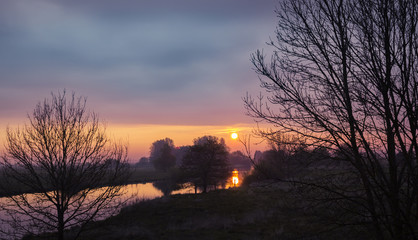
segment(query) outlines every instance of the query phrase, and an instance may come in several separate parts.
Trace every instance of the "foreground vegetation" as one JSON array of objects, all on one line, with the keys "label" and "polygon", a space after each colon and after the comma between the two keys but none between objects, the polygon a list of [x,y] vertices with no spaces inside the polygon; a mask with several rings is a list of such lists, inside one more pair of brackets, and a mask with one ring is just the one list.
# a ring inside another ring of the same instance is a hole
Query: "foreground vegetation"
[{"label": "foreground vegetation", "polygon": [[[320,213],[303,208],[304,203],[295,199],[294,194],[289,185],[279,184],[263,184],[256,186],[212,191],[205,194],[195,194],[175,195],[138,203],[122,209],[119,215],[110,218],[90,225],[91,229],[81,234],[80,239],[209,239],[340,239],[368,239],[364,232],[354,228],[340,228],[323,220]],[[71,233],[66,236],[71,237]]]}]

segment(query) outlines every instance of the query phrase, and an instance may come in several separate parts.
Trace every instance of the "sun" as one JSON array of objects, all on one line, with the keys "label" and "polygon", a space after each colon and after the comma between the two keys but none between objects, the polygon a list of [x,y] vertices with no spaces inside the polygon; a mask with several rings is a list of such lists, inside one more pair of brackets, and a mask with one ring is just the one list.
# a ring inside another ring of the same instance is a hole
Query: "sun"
[{"label": "sun", "polygon": [[233,139],[237,139],[238,138],[238,134],[234,132],[234,133],[231,134],[231,138]]}]

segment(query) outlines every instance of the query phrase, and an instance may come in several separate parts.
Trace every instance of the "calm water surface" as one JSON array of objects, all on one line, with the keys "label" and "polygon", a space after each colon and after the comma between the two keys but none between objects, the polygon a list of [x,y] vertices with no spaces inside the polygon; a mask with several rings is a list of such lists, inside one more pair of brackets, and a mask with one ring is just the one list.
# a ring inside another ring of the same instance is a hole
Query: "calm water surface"
[{"label": "calm water surface", "polygon": [[[124,202],[129,205],[133,203],[145,200],[149,200],[161,197],[164,195],[162,191],[153,186],[153,183],[140,183],[136,184],[131,184],[123,186],[121,190],[123,194],[117,200]],[[14,239],[12,232],[16,229],[8,225],[0,223],[0,239]],[[2,197],[4,198],[0,198],[0,219],[10,219],[14,217],[2,210],[2,206],[6,205],[11,202],[8,198]],[[239,185],[238,178],[238,172],[234,171],[231,181],[223,188],[227,188]],[[177,190],[172,192],[171,194],[193,194],[195,190],[194,187],[190,187]],[[37,194],[28,194],[28,199],[33,199],[29,201],[34,201],[35,205],[36,205]],[[90,195],[90,199],[87,197],[86,201],[91,201],[95,197]],[[47,206],[51,208],[51,212],[55,210],[53,206]],[[11,232],[8,234],[1,233],[1,231]],[[51,203],[42,203],[42,206],[44,206]],[[101,193],[99,188],[99,191],[92,195]],[[102,219],[106,217],[105,215]]]},{"label": "calm water surface", "polygon": [[[153,186],[153,183],[139,183],[137,184],[130,184],[123,187],[122,190],[124,192],[122,196],[121,195],[122,200],[128,200],[128,204],[130,202],[134,202],[144,200],[149,200],[161,197],[163,196],[163,192]],[[176,194],[185,194],[194,193],[194,188],[192,187],[187,187],[189,188],[185,188],[178,190],[172,192],[171,195]]]},{"label": "calm water surface", "polygon": [[[139,201],[155,199],[163,196],[163,192],[153,186],[153,183],[139,183],[137,184],[131,184],[123,186],[121,190],[122,190],[123,194],[115,201],[127,202],[124,204],[131,204]],[[16,229],[17,228],[4,223],[0,223],[0,239],[16,239],[15,235],[16,236],[22,236],[17,233]],[[14,217],[2,210],[2,206],[7,205],[11,202],[8,198],[2,197],[0,200],[0,219],[5,220],[9,220]],[[194,188],[191,187],[171,192],[173,194],[181,194],[194,193]],[[32,199],[29,201],[34,201],[34,204],[37,205],[35,201],[36,197],[36,194],[28,194],[28,199]],[[51,208],[51,212],[55,210],[53,206],[48,206]],[[95,196],[90,196],[92,200]],[[99,191],[94,194],[99,194]],[[91,199],[86,199],[87,202]],[[102,219],[107,217],[105,215]],[[47,206],[44,203],[43,206]],[[47,203],[48,205],[51,203]]]}]

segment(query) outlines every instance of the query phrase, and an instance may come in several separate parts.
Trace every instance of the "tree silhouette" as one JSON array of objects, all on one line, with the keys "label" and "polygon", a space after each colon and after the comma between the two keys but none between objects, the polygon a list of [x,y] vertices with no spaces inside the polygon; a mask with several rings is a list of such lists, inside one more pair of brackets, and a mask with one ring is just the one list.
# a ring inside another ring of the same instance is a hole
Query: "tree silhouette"
[{"label": "tree silhouette", "polygon": [[174,145],[173,140],[169,138],[165,138],[165,139],[158,140],[154,142],[153,143],[151,147],[150,157],[150,161],[151,161],[155,169],[163,171],[167,171],[169,169],[175,166],[176,162],[176,158],[173,153],[174,149]]},{"label": "tree silhouette", "polygon": [[[65,90],[63,93],[53,94],[51,99],[47,99],[37,104],[32,114],[28,116],[30,122],[22,128],[15,130],[7,128],[7,136],[6,153],[2,158],[1,165],[4,176],[2,184],[3,190],[10,193],[7,202],[1,206],[9,215],[11,219],[2,219],[11,225],[18,237],[28,233],[35,234],[48,231],[54,231],[58,233],[57,239],[64,239],[64,230],[76,226],[81,226],[78,235],[89,222],[99,217],[105,216],[116,211],[119,203],[116,199],[121,193],[121,186],[127,178],[126,147],[111,142],[106,136],[104,127],[99,121],[96,114],[87,112],[86,107],[86,99],[80,97],[76,98],[74,93],[68,98]],[[35,194],[28,194],[12,195],[21,188]]]},{"label": "tree silhouette", "polygon": [[[418,145],[417,140],[418,118],[418,36],[417,31],[418,1],[361,0],[357,1],[339,0],[320,1],[284,0],[277,9],[278,23],[275,39],[268,43],[274,49],[269,62],[262,51],[257,51],[252,57],[252,61],[268,96],[266,102],[263,95],[258,98],[245,97],[245,105],[250,115],[260,120],[273,124],[278,132],[304,138],[307,145],[329,149],[351,166],[349,171],[343,171],[316,182],[311,179],[294,181],[317,189],[340,206],[354,206],[345,213],[354,214],[355,221],[349,224],[367,224],[374,229],[375,239],[417,239],[418,220]],[[260,135],[266,137],[271,133],[260,130]]]},{"label": "tree silhouette", "polygon": [[203,192],[207,192],[209,186],[217,186],[225,183],[231,173],[228,162],[228,151],[223,139],[219,139],[213,136],[204,136],[194,140],[194,145],[190,147],[188,153],[184,156],[181,168],[184,172],[187,179],[195,185],[195,188],[201,187]]}]

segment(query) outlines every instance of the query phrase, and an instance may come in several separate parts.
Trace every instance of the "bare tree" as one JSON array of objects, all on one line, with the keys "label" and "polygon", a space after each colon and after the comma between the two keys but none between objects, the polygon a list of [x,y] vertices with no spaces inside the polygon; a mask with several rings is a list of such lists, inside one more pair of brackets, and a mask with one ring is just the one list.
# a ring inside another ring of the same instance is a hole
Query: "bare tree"
[{"label": "bare tree", "polygon": [[[245,102],[248,113],[255,118],[273,124],[278,132],[304,138],[308,145],[329,149],[351,164],[351,171],[346,175],[345,184],[341,185],[343,173],[316,182],[299,180],[299,184],[305,184],[327,192],[328,199],[338,199],[355,207],[356,221],[360,223],[371,223],[376,239],[418,239],[418,159],[417,155],[418,99],[418,34],[417,30],[418,12],[418,1],[414,0],[331,0],[327,1],[283,0],[277,9],[278,23],[275,40],[268,42],[274,50],[270,61],[266,61],[264,53],[258,50],[252,57],[252,61],[259,76],[262,86],[268,93],[267,102],[262,95],[257,100],[247,95]],[[259,132],[265,136],[270,132]]]},{"label": "bare tree", "polygon": [[[38,104],[31,115],[28,115],[29,123],[20,129],[13,130],[8,127],[7,134],[6,154],[2,157],[1,166],[5,178],[1,185],[9,194],[7,201],[2,203],[3,210],[7,211],[9,217],[3,220],[10,224],[16,234],[37,234],[50,231],[57,232],[57,239],[64,239],[64,230],[76,226],[80,226],[80,232],[87,223],[95,219],[115,212],[119,203],[116,198],[121,194],[121,186],[127,178],[126,147],[111,142],[105,133],[105,128],[99,121],[97,115],[86,110],[86,98],[76,97],[74,93],[69,97],[64,93],[52,94],[52,99],[46,99]],[[21,192],[28,192],[33,194],[24,194],[12,195]]]}]

